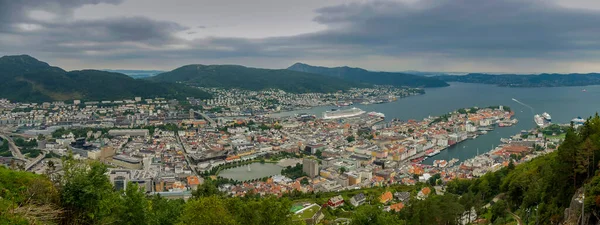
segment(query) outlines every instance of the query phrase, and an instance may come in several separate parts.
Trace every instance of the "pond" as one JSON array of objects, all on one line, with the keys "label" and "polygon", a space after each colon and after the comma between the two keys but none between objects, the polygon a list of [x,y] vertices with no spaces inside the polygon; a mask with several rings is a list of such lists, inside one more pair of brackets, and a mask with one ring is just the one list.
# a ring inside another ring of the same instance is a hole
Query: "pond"
[{"label": "pond", "polygon": [[283,168],[275,164],[271,163],[266,163],[262,164],[257,162],[258,163],[254,163],[234,168],[227,169],[219,172],[219,176],[225,178],[232,179],[238,181],[243,181],[257,179],[266,177],[270,177],[276,175],[280,175]]}]

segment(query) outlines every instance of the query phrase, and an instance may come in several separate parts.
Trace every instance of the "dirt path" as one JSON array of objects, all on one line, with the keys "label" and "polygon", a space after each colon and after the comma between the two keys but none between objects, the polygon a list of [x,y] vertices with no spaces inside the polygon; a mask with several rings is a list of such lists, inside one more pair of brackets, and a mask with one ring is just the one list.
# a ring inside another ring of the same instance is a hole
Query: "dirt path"
[{"label": "dirt path", "polygon": [[507,212],[512,215],[515,219],[516,221],[517,219],[518,225],[522,225],[524,224],[519,216],[510,211]]}]

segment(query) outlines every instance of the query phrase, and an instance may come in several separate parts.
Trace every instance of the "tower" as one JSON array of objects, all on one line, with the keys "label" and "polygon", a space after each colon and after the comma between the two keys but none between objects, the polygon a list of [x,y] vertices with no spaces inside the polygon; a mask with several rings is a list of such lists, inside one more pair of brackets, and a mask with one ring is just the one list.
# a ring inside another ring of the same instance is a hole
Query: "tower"
[{"label": "tower", "polygon": [[303,172],[305,172],[309,177],[313,178],[319,175],[319,164],[317,160],[308,158],[304,158],[303,161]]}]

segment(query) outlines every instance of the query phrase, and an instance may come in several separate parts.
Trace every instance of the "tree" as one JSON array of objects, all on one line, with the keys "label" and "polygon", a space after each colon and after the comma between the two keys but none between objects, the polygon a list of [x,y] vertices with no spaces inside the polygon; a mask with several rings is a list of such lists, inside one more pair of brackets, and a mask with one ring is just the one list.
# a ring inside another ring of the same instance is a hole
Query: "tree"
[{"label": "tree", "polygon": [[346,140],[349,142],[351,142],[355,141],[355,137],[351,135],[347,137],[346,136]]},{"label": "tree", "polygon": [[346,172],[347,170],[348,169],[344,167],[340,167],[339,172],[342,174]]},{"label": "tree", "polygon": [[320,159],[322,158],[322,152],[320,149],[315,152],[315,156]]},{"label": "tree", "polygon": [[365,205],[358,208],[352,216],[351,225],[361,225],[384,224],[406,224],[406,222],[399,219],[396,215],[389,213],[383,211],[376,206],[370,205]]},{"label": "tree", "polygon": [[221,195],[221,193],[218,189],[216,182],[211,179],[206,179],[203,184],[198,186],[196,191],[192,193],[195,198],[211,196],[216,195]]},{"label": "tree", "polygon": [[66,210],[63,223],[68,224],[82,223],[88,224],[114,223],[119,221],[113,209],[120,209],[121,203],[121,199],[118,193],[113,191],[113,188],[105,174],[107,173],[107,167],[99,162],[81,163],[75,161],[71,159],[68,159],[63,162],[64,175],[60,185],[60,194],[62,207]]},{"label": "tree", "polygon": [[212,195],[212,196],[199,198],[190,200],[185,206],[179,221],[178,225],[233,225],[237,224],[234,218],[232,213],[228,210],[226,205],[225,200],[220,197]]},{"label": "tree", "polygon": [[183,210],[185,203],[185,201],[181,199],[171,200],[166,199],[158,195],[154,195],[151,199],[149,203],[149,207],[150,209],[148,217],[148,224],[153,225],[171,225],[176,223],[178,221],[174,218],[179,218]]},{"label": "tree", "polygon": [[126,189],[123,196],[123,203],[122,207],[126,207],[121,211],[120,219],[120,224],[127,224],[131,225],[142,224],[148,224],[148,208],[149,204],[144,191],[138,185],[128,181]]},{"label": "tree", "polygon": [[502,200],[498,200],[497,202],[492,205],[491,210],[492,216],[491,221],[493,222],[499,218],[501,218],[505,217],[508,207],[506,201]]},{"label": "tree", "polygon": [[303,185],[308,185],[309,184],[309,180],[306,178],[303,179],[299,182]]}]

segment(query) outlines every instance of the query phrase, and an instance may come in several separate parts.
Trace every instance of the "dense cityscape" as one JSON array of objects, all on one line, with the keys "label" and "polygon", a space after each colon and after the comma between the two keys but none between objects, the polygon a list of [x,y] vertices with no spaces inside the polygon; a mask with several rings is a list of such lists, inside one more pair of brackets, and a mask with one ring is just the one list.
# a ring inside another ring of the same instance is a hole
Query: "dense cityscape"
[{"label": "dense cityscape", "polygon": [[[13,103],[7,100],[0,100],[0,121],[4,142],[0,162],[11,168],[26,170],[41,174],[61,172],[63,157],[102,162],[109,167],[107,176],[117,190],[124,190],[130,182],[136,184],[149,195],[158,195],[173,199],[189,199],[197,188],[207,182],[218,181],[218,189],[227,195],[241,197],[249,194],[284,196],[294,193],[331,193],[397,185],[411,186],[422,182],[432,186],[422,188],[415,197],[421,200],[431,193],[444,194],[446,183],[455,179],[471,179],[513,164],[518,164],[553,151],[562,140],[563,129],[555,124],[553,130],[538,128],[501,139],[503,144],[490,151],[462,161],[458,159],[435,160],[433,165],[420,164],[425,158],[431,157],[461,142],[467,142],[495,129],[512,126],[517,123],[510,108],[501,106],[459,109],[444,115],[415,120],[386,119],[384,114],[376,112],[367,113],[359,109],[360,104],[378,104],[421,93],[420,89],[403,89],[388,87],[353,89],[333,94],[291,94],[278,90],[256,91],[205,89],[219,98],[204,100],[191,98],[181,101],[157,98],[153,99],[136,98],[113,101],[87,101],[32,103]],[[316,224],[324,217],[320,207],[336,208],[347,201],[356,207],[365,203],[364,193],[346,197],[336,196],[322,206],[323,202],[297,202],[292,210],[299,217],[295,220]],[[269,117],[270,113],[324,105],[341,108],[326,115],[297,114],[285,117]],[[378,196],[386,211],[402,209],[410,197],[408,192],[392,193],[399,198]],[[472,218],[477,218],[476,212],[467,212]],[[355,108],[345,109],[354,104]]]}]

